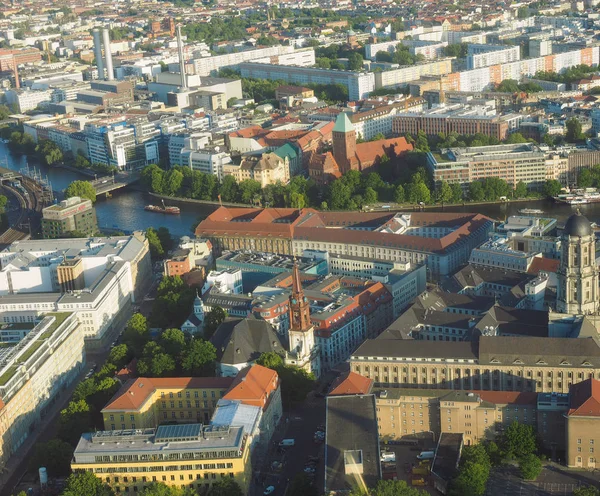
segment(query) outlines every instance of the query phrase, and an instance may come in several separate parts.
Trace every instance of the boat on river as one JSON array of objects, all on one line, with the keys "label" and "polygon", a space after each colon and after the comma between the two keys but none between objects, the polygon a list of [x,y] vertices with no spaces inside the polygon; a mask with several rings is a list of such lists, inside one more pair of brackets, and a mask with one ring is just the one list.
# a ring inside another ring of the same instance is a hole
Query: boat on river
[{"label": "boat on river", "polygon": [[562,194],[554,197],[555,202],[564,203],[571,205],[580,205],[600,202],[600,192],[593,190],[590,189],[586,190],[579,190],[572,193]]},{"label": "boat on river", "polygon": [[146,205],[144,209],[151,212],[167,214],[174,215],[180,215],[180,208],[175,206],[165,206],[164,200],[160,200],[162,201],[162,206],[152,205]]},{"label": "boat on river", "polygon": [[540,209],[535,209],[525,208],[520,210],[519,209],[519,213],[526,215],[539,215],[544,213],[544,211]]}]

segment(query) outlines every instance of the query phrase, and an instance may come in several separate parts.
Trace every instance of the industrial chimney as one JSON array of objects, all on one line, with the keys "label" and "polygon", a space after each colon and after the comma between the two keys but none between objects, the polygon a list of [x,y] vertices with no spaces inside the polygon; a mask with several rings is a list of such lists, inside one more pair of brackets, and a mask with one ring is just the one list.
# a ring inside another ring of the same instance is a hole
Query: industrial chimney
[{"label": "industrial chimney", "polygon": [[180,69],[181,83],[182,88],[187,88],[185,69],[184,52],[182,39],[181,34],[181,24],[177,24],[177,34],[178,52]]},{"label": "industrial chimney", "polygon": [[94,47],[94,51],[98,73],[98,78],[103,80],[104,76],[104,65],[102,56],[101,33],[99,29],[93,29],[92,33],[93,37]]},{"label": "industrial chimney", "polygon": [[108,28],[104,28],[103,33],[103,38],[105,57],[105,62],[107,74],[107,80],[111,81],[114,80],[114,73],[113,69],[112,56],[110,46],[110,37]]}]

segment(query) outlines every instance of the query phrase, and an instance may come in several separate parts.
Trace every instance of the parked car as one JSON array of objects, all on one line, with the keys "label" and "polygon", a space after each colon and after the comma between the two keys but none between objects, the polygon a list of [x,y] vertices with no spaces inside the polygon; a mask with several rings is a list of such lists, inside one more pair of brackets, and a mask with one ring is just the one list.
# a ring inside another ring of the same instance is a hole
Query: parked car
[{"label": "parked car", "polygon": [[273,494],[275,490],[275,487],[271,485],[271,486],[266,487],[263,493],[263,495],[267,496]]},{"label": "parked car", "polygon": [[313,467],[305,467],[304,470],[305,473],[315,473],[316,471],[317,470]]}]

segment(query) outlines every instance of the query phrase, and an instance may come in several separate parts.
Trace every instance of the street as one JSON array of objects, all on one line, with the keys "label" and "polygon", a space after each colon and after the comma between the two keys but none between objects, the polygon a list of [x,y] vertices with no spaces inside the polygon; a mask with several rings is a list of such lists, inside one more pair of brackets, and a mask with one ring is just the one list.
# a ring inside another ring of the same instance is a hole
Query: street
[{"label": "street", "polygon": [[[318,426],[325,423],[325,399],[315,397],[312,391],[303,404],[295,407],[288,412],[284,412],[284,417],[272,438],[268,453],[261,468],[261,472],[253,494],[257,496],[262,495],[265,488],[271,485],[275,487],[274,496],[281,496],[285,494],[288,485],[296,475],[303,472],[309,456],[318,456],[319,460],[316,466],[315,483],[320,492],[323,488],[324,452],[323,443],[315,444],[313,437]],[[279,442],[283,439],[294,439],[296,444],[292,447],[279,449]],[[282,469],[278,472],[272,469],[274,461],[283,463]]]}]

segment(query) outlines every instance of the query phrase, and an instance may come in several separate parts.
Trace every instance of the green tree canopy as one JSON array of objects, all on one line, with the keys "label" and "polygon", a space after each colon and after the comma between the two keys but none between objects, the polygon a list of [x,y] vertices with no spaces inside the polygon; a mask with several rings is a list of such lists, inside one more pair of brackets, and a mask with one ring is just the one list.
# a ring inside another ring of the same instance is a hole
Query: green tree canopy
[{"label": "green tree canopy", "polygon": [[500,441],[500,446],[509,458],[522,458],[528,455],[535,453],[537,449],[537,442],[535,432],[532,426],[513,421],[506,429],[503,434]]},{"label": "green tree canopy", "polygon": [[572,117],[566,121],[566,140],[569,142],[573,142],[580,141],[586,137],[582,131],[582,127],[581,123],[577,117]]},{"label": "green tree canopy", "polygon": [[198,337],[193,337],[183,352],[181,365],[186,374],[194,377],[199,376],[210,376],[214,375],[216,358],[216,349],[210,341],[206,341]]},{"label": "green tree canopy", "polygon": [[471,446],[465,446],[463,449],[458,476],[451,482],[449,496],[480,496],[484,494],[491,467],[490,460],[485,448],[482,444]]},{"label": "green tree canopy", "polygon": [[96,192],[94,188],[90,182],[86,181],[81,181],[77,180],[70,183],[65,190],[64,194],[66,198],[77,196],[81,198],[89,199],[93,202],[97,201],[96,200]]},{"label": "green tree canopy", "polygon": [[84,472],[77,472],[72,474],[67,478],[65,488],[61,496],[114,496],[114,493],[111,488],[103,483],[93,472],[86,471]]},{"label": "green tree canopy", "polygon": [[245,496],[241,488],[237,482],[231,478],[227,477],[219,480],[213,484],[210,492],[210,496]]},{"label": "green tree canopy", "polygon": [[81,434],[93,430],[93,425],[92,412],[89,404],[84,400],[69,402],[68,406],[60,412],[58,434],[59,438],[75,446],[79,441]]},{"label": "green tree canopy", "polygon": [[131,360],[132,356],[127,344],[119,344],[110,350],[107,360],[109,363],[114,364],[116,369],[120,369],[124,367]]},{"label": "green tree canopy", "polygon": [[291,481],[287,492],[287,496],[318,496],[319,492],[314,484],[307,474],[299,473]]},{"label": "green tree canopy", "polygon": [[560,194],[562,189],[561,183],[556,180],[552,179],[548,180],[544,183],[543,190],[544,195],[550,197],[554,197]]},{"label": "green tree canopy", "polygon": [[186,345],[186,338],[184,332],[177,328],[169,328],[162,332],[159,338],[159,343],[165,351],[168,354],[172,356],[177,357],[182,353]]},{"label": "green tree canopy", "polygon": [[271,369],[276,370],[284,365],[283,359],[278,353],[274,352],[268,352],[260,355],[260,357],[255,362],[260,365]]},{"label": "green tree canopy", "polygon": [[31,471],[36,471],[40,467],[45,467],[50,477],[68,476],[71,472],[70,464],[74,449],[72,445],[60,439],[53,439],[45,443],[36,443],[33,454],[29,460],[29,467]]},{"label": "green tree canopy", "polygon": [[527,196],[528,194],[528,190],[526,185],[523,181],[519,181],[516,186],[515,189],[515,197],[519,198],[523,198]]},{"label": "green tree canopy", "polygon": [[522,457],[519,461],[519,469],[522,477],[526,480],[533,480],[537,479],[542,470],[542,463],[539,457],[533,454],[529,454]]},{"label": "green tree canopy", "polygon": [[203,334],[206,339],[210,339],[216,330],[220,325],[227,317],[227,312],[223,308],[218,306],[213,306],[210,311],[206,313],[204,321],[204,325]]},{"label": "green tree canopy", "polygon": [[141,313],[135,313],[128,322],[124,330],[123,337],[123,341],[133,352],[135,356],[140,356],[143,348],[150,338],[148,324],[146,319]]}]

